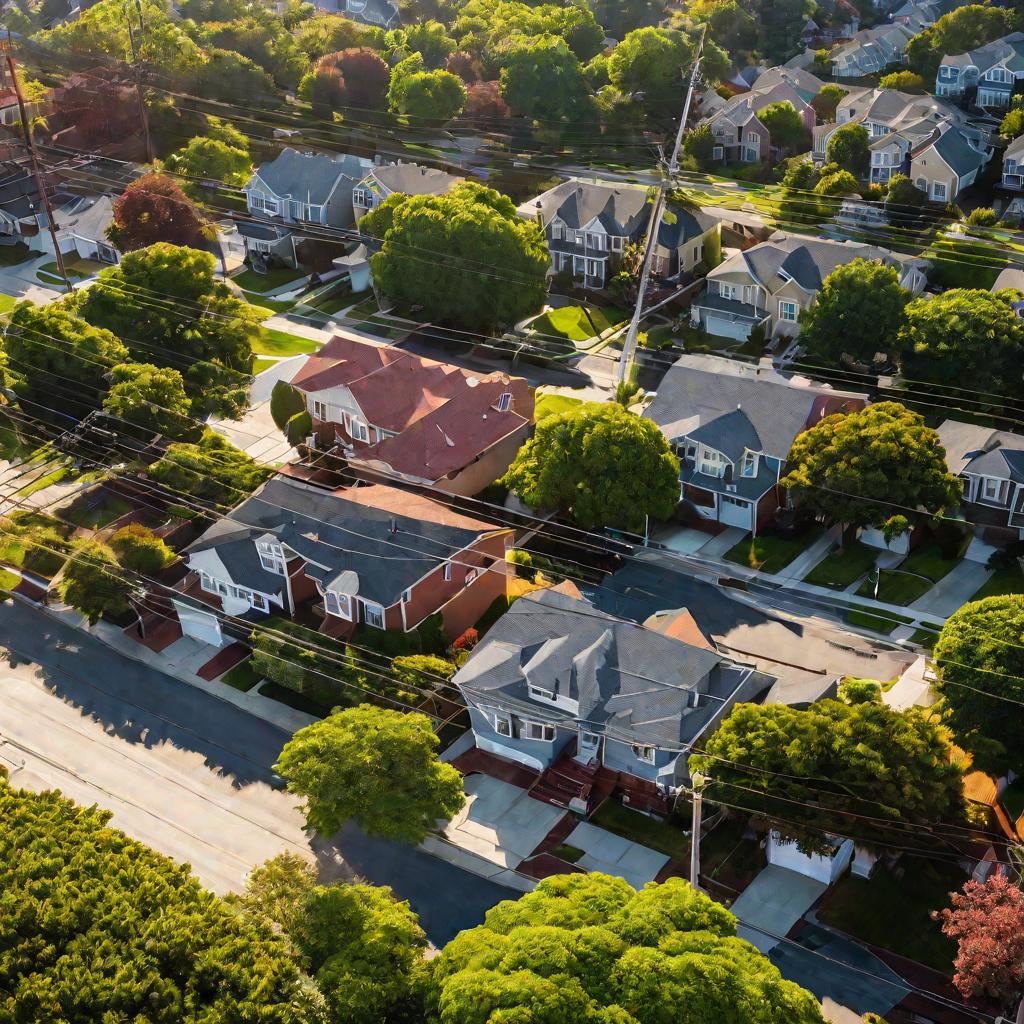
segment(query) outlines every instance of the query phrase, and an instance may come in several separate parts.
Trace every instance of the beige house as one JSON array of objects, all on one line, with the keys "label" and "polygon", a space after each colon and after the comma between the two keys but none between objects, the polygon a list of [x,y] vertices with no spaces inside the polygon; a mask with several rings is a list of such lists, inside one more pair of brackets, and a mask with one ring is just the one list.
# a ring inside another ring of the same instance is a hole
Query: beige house
[{"label": "beige house", "polygon": [[745,340],[756,327],[762,329],[766,337],[795,337],[799,332],[800,313],[812,306],[824,279],[838,267],[855,259],[877,260],[898,270],[901,284],[914,294],[920,293],[926,285],[926,261],[893,253],[881,248],[856,242],[806,238],[777,232],[769,240],[730,257],[708,274],[706,289],[695,299],[691,308],[691,322],[718,336]]}]

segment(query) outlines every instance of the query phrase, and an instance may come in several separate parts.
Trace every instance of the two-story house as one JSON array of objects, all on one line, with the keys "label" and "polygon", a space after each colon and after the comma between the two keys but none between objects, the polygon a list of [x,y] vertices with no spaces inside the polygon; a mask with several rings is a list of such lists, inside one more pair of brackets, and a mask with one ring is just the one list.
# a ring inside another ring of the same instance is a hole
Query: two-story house
[{"label": "two-story house", "polygon": [[848,41],[840,45],[830,53],[829,58],[834,78],[861,77],[879,73],[892,66],[903,64],[907,44],[915,33],[904,24],[896,23],[860,30]]},{"label": "two-story house", "polygon": [[966,518],[982,531],[1013,531],[1011,539],[1024,539],[1024,436],[1017,434],[953,420],[945,420],[938,429],[939,438],[945,450],[948,470],[963,483],[963,505]]},{"label": "two-story house", "polygon": [[533,427],[534,396],[526,380],[496,371],[485,375],[350,335],[338,335],[306,360],[290,383],[305,396],[312,419],[316,446],[323,449],[339,448],[351,469],[377,473],[463,495],[475,494],[504,474]]},{"label": "two-story house", "polygon": [[[588,288],[602,289],[614,276],[626,245],[633,242],[640,243],[645,239],[651,212],[647,188],[625,184],[608,185],[577,179],[569,179],[518,207],[519,216],[535,221],[543,227],[552,259],[551,274],[571,269],[574,276]],[[714,266],[720,257],[721,221],[697,209],[670,203],[663,218],[652,260],[652,272],[660,278],[675,279],[694,272],[698,265]]]},{"label": "two-story house", "polygon": [[975,103],[980,107],[996,110],[1006,109],[1024,77],[1024,32],[1015,32],[966,53],[944,56],[937,71],[935,87],[935,95]]},{"label": "two-story house", "polygon": [[708,737],[736,702],[750,700],[767,690],[775,680],[751,666],[726,658],[707,643],[690,643],[602,612],[578,596],[550,589],[529,594],[515,602],[488,632],[453,679],[466,699],[476,748],[542,774],[530,795],[585,813],[593,809],[594,798],[617,789],[624,790],[630,804],[665,813],[675,792],[688,781],[687,759],[690,751]]},{"label": "two-story house", "polygon": [[353,215],[356,222],[364,215],[395,193],[410,195],[443,195],[465,179],[437,168],[430,168],[413,163],[399,162],[392,164],[372,164],[359,179],[352,191],[351,200]]},{"label": "two-story house", "polygon": [[768,240],[729,257],[707,275],[707,287],[692,301],[690,321],[716,336],[746,340],[755,328],[761,329],[766,337],[792,337],[799,333],[799,314],[813,304],[824,280],[837,267],[854,259],[877,260],[897,269],[902,284],[916,296],[926,285],[926,262],[863,243],[797,236],[777,232]]},{"label": "two-story house", "polygon": [[772,369],[743,363],[717,356],[683,355],[669,369],[644,417],[656,423],[680,458],[680,499],[703,521],[759,532],[771,521],[786,499],[779,485],[794,438],[826,416],[860,410],[869,402],[867,394],[841,391],[799,376],[786,377]]},{"label": "two-story house", "polygon": [[929,137],[910,152],[909,176],[914,185],[934,202],[950,202],[955,200],[963,190],[975,183],[991,157],[992,149],[979,150],[961,130],[949,122],[935,128]]},{"label": "two-story house", "polygon": [[1021,219],[1024,214],[1024,181],[1024,136],[1020,136],[1010,142],[1003,154],[1001,174],[998,187],[1001,192],[1009,194],[1001,212],[1004,217]]},{"label": "two-story house", "polygon": [[359,625],[379,630],[411,631],[432,615],[440,613],[447,636],[454,638],[473,625],[494,600],[506,592],[506,552],[514,533],[459,513],[425,497],[379,484],[329,491],[287,476],[274,477],[183,551],[189,570],[174,602],[184,634],[218,646],[226,640],[224,625],[232,618],[257,620],[270,614],[320,619],[320,631],[336,637],[347,636]]},{"label": "two-story house", "polygon": [[291,265],[296,265],[295,243],[303,238],[303,227],[312,232],[317,228],[346,228],[353,224],[352,191],[373,164],[371,160],[351,155],[302,152],[288,147],[272,160],[261,164],[243,187],[250,218],[238,218],[237,224],[249,256],[264,260],[272,256]]}]

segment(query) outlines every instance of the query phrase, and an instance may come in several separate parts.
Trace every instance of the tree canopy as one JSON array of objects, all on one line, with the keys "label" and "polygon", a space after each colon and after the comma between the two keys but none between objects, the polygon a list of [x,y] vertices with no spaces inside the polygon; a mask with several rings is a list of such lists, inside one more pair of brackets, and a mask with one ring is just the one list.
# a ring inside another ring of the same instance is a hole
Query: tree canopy
[{"label": "tree canopy", "polygon": [[257,919],[239,915],[222,900],[202,888],[189,871],[109,826],[110,811],[78,807],[54,791],[35,793],[14,789],[0,778],[0,888],[4,901],[4,943],[7,953],[0,992],[0,1015],[9,1020],[56,1021],[144,1020],[156,1024],[179,1024],[183,1020],[308,1024],[299,971],[282,939]]},{"label": "tree canopy", "polygon": [[960,820],[964,814],[962,768],[950,760],[950,746],[940,726],[915,708],[896,712],[880,702],[821,700],[803,711],[786,705],[738,704],[706,743],[704,753],[691,756],[689,767],[713,779],[706,796],[772,818],[781,834],[810,851],[828,847],[826,833],[886,844],[907,845],[919,831],[914,826],[927,821]]},{"label": "tree canopy", "polygon": [[328,116],[330,112],[348,107],[357,108],[361,119],[369,112],[383,110],[387,103],[388,89],[392,73],[386,62],[374,50],[364,47],[354,47],[322,56],[311,71],[304,76],[299,86],[299,95],[311,101],[315,116]]},{"label": "tree canopy", "polygon": [[512,45],[503,57],[500,78],[502,96],[513,113],[543,122],[573,122],[592,115],[594,107],[579,61],[564,40],[560,36],[546,35],[535,38],[523,39]]},{"label": "tree canopy", "polygon": [[808,146],[810,135],[802,117],[788,100],[770,104],[761,110],[757,116],[769,133],[772,145],[785,152],[805,150]]},{"label": "tree canopy", "polygon": [[371,261],[375,281],[386,295],[402,303],[423,307],[424,316],[473,329],[499,324],[510,324],[539,309],[544,300],[549,257],[543,234],[537,225],[518,216],[512,200],[479,184],[464,182],[442,196],[410,196],[394,193],[361,220],[360,229],[384,242]]},{"label": "tree canopy", "polygon": [[889,73],[881,77],[879,84],[879,89],[891,89],[911,93],[922,93],[926,91],[926,84],[921,75],[909,70],[903,70]]},{"label": "tree canopy", "polygon": [[427,718],[417,713],[402,713],[365,704],[341,711],[299,731],[285,744],[275,770],[288,780],[289,791],[305,798],[307,823],[323,837],[331,836],[352,818],[368,833],[411,843],[419,843],[439,818],[451,819],[464,804],[461,774],[452,766],[438,760],[436,753],[439,741]]},{"label": "tree canopy", "polygon": [[449,120],[462,111],[466,98],[466,89],[458,77],[445,70],[426,70],[423,58],[418,52],[401,61],[393,70],[388,95],[388,104],[392,112],[409,116],[415,119],[434,121]]},{"label": "tree canopy", "polygon": [[896,402],[878,402],[859,411],[828,416],[797,437],[789,455],[790,472],[780,481],[796,505],[851,527],[884,528],[889,520],[906,516],[909,509],[931,515],[958,506],[962,491],[947,469],[944,450],[935,431],[926,426],[922,417]]},{"label": "tree canopy", "polygon": [[645,528],[645,518],[666,519],[680,498],[679,463],[663,434],[652,421],[638,417],[615,403],[586,403],[562,413],[545,417],[537,425],[535,433],[520,450],[503,480],[531,508],[547,508],[570,514],[577,523],[587,529],[604,526],[620,527],[639,534]]},{"label": "tree canopy", "polygon": [[[228,185],[243,186],[252,172],[252,164],[246,141],[242,136],[243,146],[232,145],[222,139],[203,136],[192,137],[187,144],[168,158],[166,167],[174,173],[194,180],[186,185],[196,189],[205,181],[221,182]],[[160,241],[175,241],[163,237]]]},{"label": "tree canopy", "polygon": [[114,552],[105,543],[89,538],[73,541],[59,584],[59,592],[65,602],[85,615],[92,625],[104,615],[119,616],[129,610],[128,597],[133,588],[130,579],[123,574]]},{"label": "tree canopy", "polygon": [[824,281],[813,306],[801,315],[801,343],[808,355],[830,362],[837,362],[847,357],[861,363],[873,364],[877,354],[883,353],[890,361],[895,351],[896,339],[905,322],[905,308],[911,294],[900,285],[896,270],[877,261],[867,261],[859,258],[836,268]]},{"label": "tree canopy", "polygon": [[867,131],[861,124],[851,124],[840,125],[831,135],[828,142],[826,152],[828,162],[837,164],[857,178],[867,177],[870,163],[869,137]]},{"label": "tree canopy", "polygon": [[460,933],[431,963],[427,1003],[429,1016],[449,1024],[492,1024],[497,1021],[533,1021],[548,1024],[663,1024],[668,1021],[709,1024],[743,1020],[744,1024],[824,1024],[820,1006],[810,993],[781,977],[776,967],[750,944],[736,937],[736,919],[723,907],[676,877],[637,892],[621,878],[594,873],[556,876],[542,880],[533,892],[499,904],[488,912],[483,925]]},{"label": "tree canopy", "polygon": [[268,467],[256,462],[249,456],[214,431],[208,429],[196,443],[176,443],[169,446],[162,458],[147,470],[148,477],[172,491],[186,494],[211,504],[232,507],[247,497],[274,472]]},{"label": "tree canopy", "polygon": [[175,181],[163,174],[151,173],[134,180],[113,204],[113,217],[108,232],[109,239],[124,252],[140,249],[156,243],[169,243],[180,246],[197,246],[206,236],[206,223],[195,204]]},{"label": "tree canopy", "polygon": [[939,670],[935,688],[943,697],[942,712],[958,743],[971,751],[979,768],[1000,771],[1020,765],[1024,756],[1024,742],[1016,725],[1013,702],[1024,701],[1024,598],[1020,594],[992,597],[965,604],[946,620],[935,646],[934,654]]},{"label": "tree canopy", "polygon": [[103,401],[103,409],[112,415],[142,427],[154,434],[160,434],[173,440],[194,439],[202,432],[202,426],[190,418],[191,403],[186,394],[181,374],[175,369],[158,367],[149,363],[121,363],[110,370],[110,389]]},{"label": "tree canopy", "polygon": [[980,4],[969,4],[944,15],[909,41],[906,48],[906,57],[911,69],[921,75],[926,83],[934,83],[941,59],[947,55],[958,55],[977,48],[1006,34],[1012,27],[1012,11]]},{"label": "tree canopy", "polygon": [[462,6],[453,26],[453,35],[458,40],[459,48],[481,57],[501,60],[500,53],[521,44],[524,40],[549,36],[557,37],[565,42],[579,61],[587,61],[601,50],[604,33],[588,4],[528,3],[517,0],[468,0]]}]

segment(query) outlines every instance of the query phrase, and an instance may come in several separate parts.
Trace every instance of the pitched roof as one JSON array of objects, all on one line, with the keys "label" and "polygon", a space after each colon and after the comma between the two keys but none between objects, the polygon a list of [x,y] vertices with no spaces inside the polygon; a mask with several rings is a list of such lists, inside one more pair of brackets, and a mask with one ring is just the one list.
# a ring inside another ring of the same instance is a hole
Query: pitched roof
[{"label": "pitched roof", "polygon": [[969,144],[961,132],[951,125],[930,145],[951,169],[960,177],[984,166],[988,158]]},{"label": "pitched roof", "polygon": [[[274,477],[185,550],[187,555],[214,549],[229,571],[235,584],[267,592],[266,570],[260,565],[254,542],[269,533],[306,562],[306,574],[328,585],[345,573],[355,573],[359,596],[388,607],[399,601],[402,592],[482,536],[502,529],[453,511],[429,499],[381,485],[330,492],[288,477]],[[276,577],[276,589],[280,589],[280,577]]]},{"label": "pitched roof", "polygon": [[370,168],[368,174],[391,192],[402,193],[410,195],[442,195],[466,179],[436,168],[425,167],[414,163],[399,162],[394,164],[375,165]]},{"label": "pitched roof", "polygon": [[[750,668],[733,663],[707,647],[692,645],[598,611],[589,602],[545,589],[520,598],[496,623],[453,679],[472,702],[494,700],[571,721],[586,721],[588,729],[625,741],[679,749],[694,740],[722,711],[725,703],[747,676]],[[529,698],[528,682],[579,703],[578,714]]]},{"label": "pitched roof", "polygon": [[998,64],[1005,64],[1011,70],[1024,69],[1024,32],[1014,32],[975,49],[961,54],[944,56],[941,62],[944,66],[964,67],[976,67],[981,74]]},{"label": "pitched roof", "polygon": [[849,408],[861,408],[867,401],[866,394],[836,390],[801,377],[786,378],[774,371],[716,356],[683,355],[669,370],[662,381],[654,401],[644,413],[645,418],[651,419],[671,441],[698,434],[701,441],[736,461],[746,447],[784,460],[796,436],[822,417]]},{"label": "pitched roof", "polygon": [[967,473],[1024,482],[1024,435],[1017,434],[953,420],[945,420],[938,428],[939,439],[945,450],[948,470],[955,475]]},{"label": "pitched roof", "polygon": [[808,103],[817,95],[824,86],[824,82],[807,70],[780,66],[767,69],[759,74],[754,83],[754,87],[759,90],[770,88],[779,82],[784,82],[790,85]]},{"label": "pitched roof", "polygon": [[371,160],[349,154],[330,154],[298,151],[288,146],[273,160],[261,164],[244,188],[253,187],[256,178],[263,182],[276,196],[292,198],[315,205],[321,205],[326,201],[340,178],[345,178],[353,185],[360,181],[372,164]]}]

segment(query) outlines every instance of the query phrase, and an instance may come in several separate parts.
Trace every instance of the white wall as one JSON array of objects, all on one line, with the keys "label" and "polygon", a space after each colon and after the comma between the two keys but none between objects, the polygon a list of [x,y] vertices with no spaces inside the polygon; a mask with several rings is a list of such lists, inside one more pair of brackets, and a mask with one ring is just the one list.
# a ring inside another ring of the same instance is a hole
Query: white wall
[{"label": "white wall", "polygon": [[778,831],[772,830],[767,847],[767,858],[769,863],[786,868],[826,884],[834,882],[845,869],[853,856],[854,848],[852,840],[841,840],[831,858],[817,854],[809,855],[801,852],[795,843],[782,843]]}]

